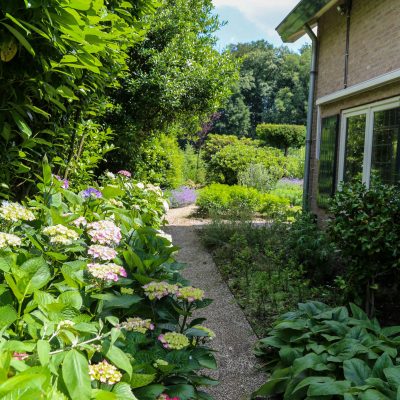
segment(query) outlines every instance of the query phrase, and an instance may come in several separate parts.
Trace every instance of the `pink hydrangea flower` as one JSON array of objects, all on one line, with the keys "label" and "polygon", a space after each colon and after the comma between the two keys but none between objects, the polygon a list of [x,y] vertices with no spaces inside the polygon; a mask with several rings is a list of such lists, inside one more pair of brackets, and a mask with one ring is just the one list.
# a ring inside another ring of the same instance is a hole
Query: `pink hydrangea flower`
[{"label": "pink hydrangea flower", "polygon": [[125,170],[121,170],[117,172],[119,173],[117,174],[124,176],[128,178],[130,178],[132,175],[129,171]]},{"label": "pink hydrangea flower", "polygon": [[24,352],[14,352],[13,354],[13,358],[17,360],[22,361],[28,358],[29,356],[30,355]]},{"label": "pink hydrangea flower", "polygon": [[102,220],[104,221],[99,221],[91,223],[87,225],[88,229],[88,233],[94,243],[98,243],[104,245],[118,245],[122,237],[121,233],[120,228],[115,225],[112,221]]},{"label": "pink hydrangea flower", "polygon": [[110,247],[99,245],[91,245],[88,250],[88,254],[92,256],[95,259],[99,259],[104,261],[108,261],[112,260],[116,258],[117,254],[116,250]]},{"label": "pink hydrangea flower", "polygon": [[105,264],[93,263],[89,263],[87,267],[90,274],[95,278],[105,281],[113,282],[117,282],[120,277],[127,277],[127,273],[125,269],[119,265],[112,263]]}]

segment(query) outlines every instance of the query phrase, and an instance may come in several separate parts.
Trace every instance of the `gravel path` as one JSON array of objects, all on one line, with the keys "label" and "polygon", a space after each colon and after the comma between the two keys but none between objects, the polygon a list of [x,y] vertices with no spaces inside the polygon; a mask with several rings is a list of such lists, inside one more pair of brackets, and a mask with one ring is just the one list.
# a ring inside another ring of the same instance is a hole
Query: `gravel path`
[{"label": "gravel path", "polygon": [[214,300],[210,306],[202,311],[201,315],[207,318],[206,326],[214,330],[217,336],[213,343],[213,348],[217,351],[216,355],[218,362],[219,370],[210,376],[221,381],[218,386],[207,389],[207,392],[217,400],[246,400],[250,398],[250,393],[266,381],[263,373],[257,370],[257,361],[252,354],[253,347],[257,339],[244,315],[227,286],[222,279],[211,256],[202,245],[195,231],[207,221],[191,218],[195,206],[190,206],[183,208],[170,210],[167,216],[169,225],[165,230],[172,235],[174,244],[181,248],[177,257],[180,262],[187,263],[188,267],[183,274],[192,284],[205,290],[206,296]]}]

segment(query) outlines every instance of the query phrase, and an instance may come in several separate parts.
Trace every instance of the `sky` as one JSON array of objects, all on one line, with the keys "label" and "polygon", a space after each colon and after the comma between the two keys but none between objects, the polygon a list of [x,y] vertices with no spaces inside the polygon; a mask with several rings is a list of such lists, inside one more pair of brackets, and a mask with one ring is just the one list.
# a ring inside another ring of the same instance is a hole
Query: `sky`
[{"label": "sky", "polygon": [[[218,47],[222,50],[227,45],[231,43],[246,42],[252,41],[260,39],[264,39],[278,46],[283,44],[275,29],[285,17],[295,6],[300,0],[213,0],[216,9],[215,10],[222,20],[227,22],[227,25],[222,28],[218,33],[219,43]],[[306,36],[292,44],[287,45],[292,49],[296,50],[309,41]]]}]

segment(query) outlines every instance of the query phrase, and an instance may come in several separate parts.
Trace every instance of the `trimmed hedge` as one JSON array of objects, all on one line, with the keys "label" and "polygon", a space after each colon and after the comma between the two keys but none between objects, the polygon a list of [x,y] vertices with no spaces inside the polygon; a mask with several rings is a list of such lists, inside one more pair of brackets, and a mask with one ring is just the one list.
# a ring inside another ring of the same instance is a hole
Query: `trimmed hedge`
[{"label": "trimmed hedge", "polygon": [[305,126],[299,125],[271,124],[261,124],[257,126],[256,131],[258,138],[263,141],[268,145],[284,150],[285,156],[287,156],[289,147],[300,148],[305,142],[305,136],[306,130]]},{"label": "trimmed hedge", "polygon": [[204,215],[209,215],[223,217],[251,216],[257,213],[262,214],[265,218],[291,217],[298,211],[300,211],[300,207],[292,206],[290,198],[284,198],[272,193],[262,193],[253,188],[235,185],[231,186],[220,184],[213,184],[200,191],[196,203],[199,207],[199,212]]}]

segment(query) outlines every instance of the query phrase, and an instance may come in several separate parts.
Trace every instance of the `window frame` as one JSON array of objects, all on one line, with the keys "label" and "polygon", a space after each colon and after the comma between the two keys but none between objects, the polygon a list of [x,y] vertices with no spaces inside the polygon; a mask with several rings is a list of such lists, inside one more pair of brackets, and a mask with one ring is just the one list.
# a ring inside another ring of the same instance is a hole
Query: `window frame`
[{"label": "window frame", "polygon": [[339,141],[339,156],[337,180],[337,187],[339,190],[342,182],[343,182],[345,165],[345,158],[347,139],[347,120],[351,117],[365,114],[366,118],[366,125],[364,137],[363,171],[362,177],[362,181],[368,188],[370,183],[370,178],[372,158],[373,137],[374,125],[374,113],[400,107],[400,96],[396,96],[391,98],[341,111],[341,115]]}]

